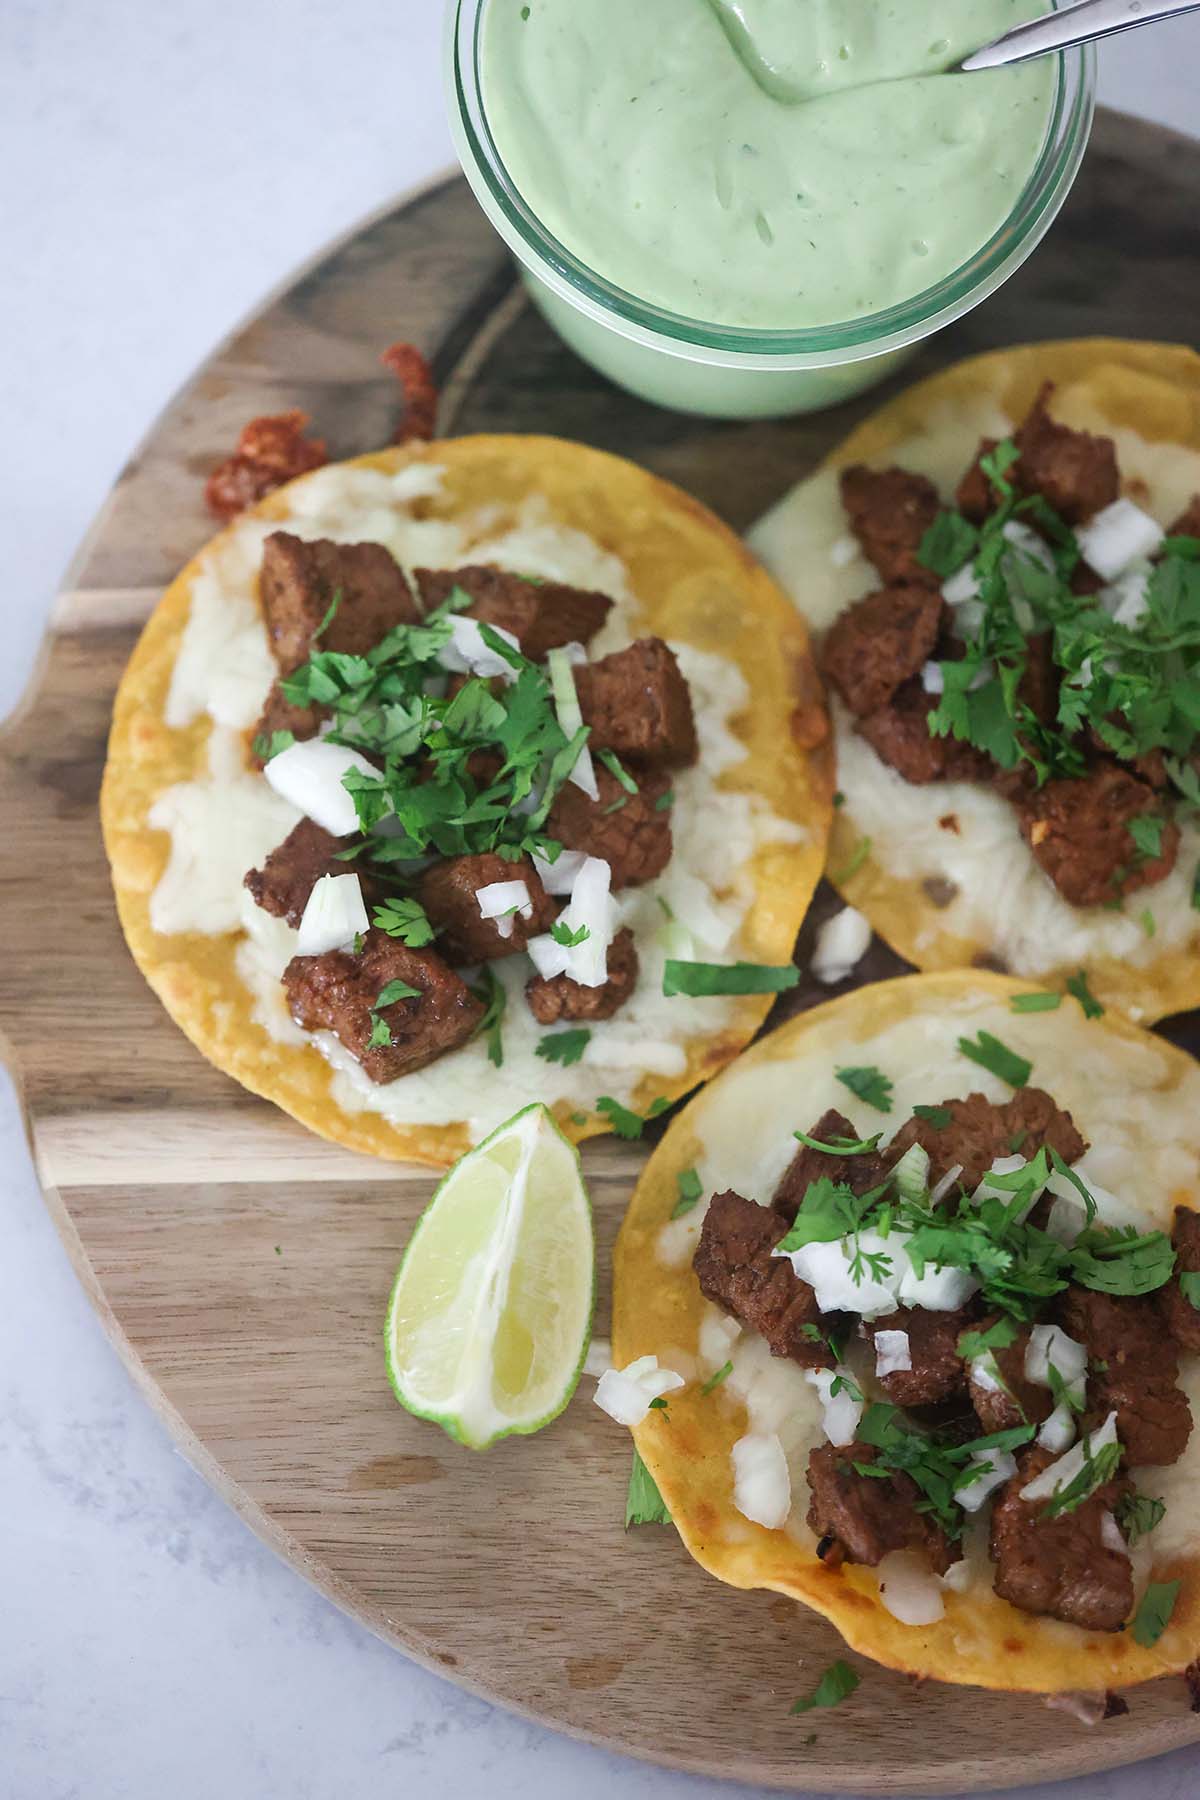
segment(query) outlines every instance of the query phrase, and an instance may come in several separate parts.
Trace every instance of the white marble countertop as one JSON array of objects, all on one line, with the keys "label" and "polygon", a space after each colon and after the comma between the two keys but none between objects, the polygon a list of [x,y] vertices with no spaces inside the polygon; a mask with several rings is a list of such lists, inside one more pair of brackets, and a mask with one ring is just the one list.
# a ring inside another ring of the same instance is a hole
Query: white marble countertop
[{"label": "white marble countertop", "polygon": [[[452,160],[441,109],[436,0],[210,0],[201,8],[138,0],[6,0],[0,8],[0,409],[8,451],[0,507],[5,566],[0,712],[10,709],[24,684],[58,576],[124,459],[160,406],[220,336],[292,267],[398,191]],[[336,1800],[441,1791],[467,1796],[696,1797],[740,1792],[602,1754],[503,1713],[414,1667],[336,1611],[265,1549],[185,1464],[133,1389],[71,1273],[37,1193],[10,1087],[2,1084],[0,1146],[6,1196],[0,1303],[0,1800]],[[1102,99],[1184,129],[1197,129],[1200,17],[1118,39],[1102,53]],[[1200,1751],[1056,1789],[1062,1800],[1184,1800],[1200,1783]]]}]

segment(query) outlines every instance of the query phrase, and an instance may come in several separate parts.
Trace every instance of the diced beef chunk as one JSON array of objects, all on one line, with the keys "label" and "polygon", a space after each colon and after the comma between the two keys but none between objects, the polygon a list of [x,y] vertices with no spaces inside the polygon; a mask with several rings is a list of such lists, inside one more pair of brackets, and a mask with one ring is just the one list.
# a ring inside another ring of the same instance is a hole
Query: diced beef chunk
[{"label": "diced beef chunk", "polygon": [[592,664],[574,670],[576,689],[584,721],[590,728],[591,749],[607,749],[647,765],[670,767],[694,763],[699,752],[689,687],[669,646],[661,638],[644,638]]},{"label": "diced beef chunk", "polygon": [[[771,1200],[771,1207],[791,1225],[810,1185],[823,1177],[850,1186],[854,1193],[861,1195],[886,1183],[890,1175],[889,1159],[877,1151],[847,1156],[818,1151],[802,1143],[784,1173]],[[858,1134],[852,1123],[836,1109],[828,1109],[806,1135],[821,1143],[831,1143],[840,1138],[857,1142]]]},{"label": "diced beef chunk", "polygon": [[1129,1466],[1170,1464],[1178,1460],[1186,1446],[1193,1425],[1187,1397],[1177,1386],[1178,1358],[1155,1294],[1140,1296],[1113,1296],[1072,1284],[1058,1302],[1064,1329],[1087,1347],[1090,1361],[1087,1388],[1088,1420],[1097,1425],[1114,1409],[1117,1414],[1117,1432]]},{"label": "diced beef chunk", "polygon": [[991,482],[981,466],[981,460],[995,449],[999,440],[985,436],[981,441],[974,460],[960,481],[956,490],[955,501],[958,510],[973,523],[981,524],[996,507],[998,496]]},{"label": "diced beef chunk", "polygon": [[877,1452],[873,1446],[857,1441],[846,1447],[823,1444],[811,1452],[807,1470],[812,1499],[806,1521],[820,1540],[832,1539],[840,1549],[842,1560],[875,1566],[892,1550],[913,1549],[927,1553],[936,1572],[943,1574],[955,1557],[945,1533],[923,1512],[916,1510],[920,1492],[909,1476],[897,1470],[886,1477],[864,1476],[853,1465],[875,1463]]},{"label": "diced beef chunk", "polygon": [[383,884],[365,869],[337,859],[337,852],[345,848],[347,840],[337,838],[306,817],[300,821],[283,841],[267,857],[262,868],[249,871],[244,878],[244,884],[260,907],[294,927],[299,927],[311,891],[317,880],[324,875],[358,874],[364,900],[368,905],[383,896]]},{"label": "diced beef chunk", "polygon": [[942,507],[936,487],[926,477],[895,467],[876,472],[860,464],[843,469],[840,479],[841,498],[853,531],[868,559],[875,565],[885,583],[912,582],[938,587],[938,578],[918,561],[917,552],[925,532],[937,517]]},{"label": "diced beef chunk", "polygon": [[607,595],[548,580],[534,583],[520,575],[488,565],[473,565],[451,570],[436,571],[417,569],[414,576],[426,611],[442,603],[456,586],[471,596],[472,604],[464,610],[467,616],[513,633],[524,655],[535,662],[543,661],[549,650],[573,642],[587,643],[603,625],[613,603]]},{"label": "diced beef chunk", "polygon": [[910,584],[885,588],[857,602],[838,617],[826,637],[822,658],[824,671],[853,713],[864,718],[886,704],[904,681],[917,674],[933,652],[939,633],[944,605],[939,590]]},{"label": "diced beef chunk", "polygon": [[270,739],[275,732],[289,732],[299,742],[316,736],[324,718],[328,716],[328,709],[319,707],[306,707],[293,704],[284,695],[281,683],[278,679],[272,686],[262,713],[251,733],[251,759],[255,767],[262,768],[265,762],[252,747],[259,737]]},{"label": "diced beef chunk", "polygon": [[618,932],[609,948],[607,959],[607,981],[600,987],[585,986],[564,975],[548,978],[534,976],[526,985],[526,1000],[531,1012],[540,1023],[550,1025],[562,1022],[591,1022],[611,1018],[631,995],[636,984],[639,964],[633,933],[627,926]]},{"label": "diced beef chunk", "polygon": [[1200,538],[1200,492],[1192,497],[1184,511],[1172,522],[1168,529],[1168,536],[1188,536]]},{"label": "diced beef chunk", "polygon": [[777,1213],[729,1190],[713,1197],[706,1213],[693,1265],[702,1293],[764,1338],[774,1356],[789,1357],[805,1368],[833,1367],[833,1359],[822,1342],[805,1331],[806,1327],[829,1331],[843,1324],[841,1314],[822,1319],[812,1287],[795,1274],[788,1259],[771,1254],[785,1231]]},{"label": "diced beef chunk", "polygon": [[569,849],[579,850],[610,863],[612,890],[646,883],[661,873],[671,858],[672,840],[669,806],[659,806],[670,788],[667,775],[650,771],[640,777],[638,791],[630,796],[602,764],[595,767],[599,799],[593,802],[577,785],[567,782],[556,796],[546,825],[547,836]]},{"label": "diced beef chunk", "polygon": [[261,601],[271,647],[283,674],[290,674],[309,658],[315,637],[338,595],[338,606],[320,638],[320,649],[362,655],[374,647],[395,625],[417,622],[420,613],[402,568],[382,545],[375,543],[346,544],[323,539],[305,540],[278,530],[265,540],[260,585]]},{"label": "diced beef chunk", "polygon": [[[473,1035],[483,1015],[483,1006],[439,956],[427,950],[413,950],[375,928],[366,933],[361,956],[337,950],[312,957],[293,957],[282,976],[293,1019],[305,1030],[331,1030],[362,1066],[370,1081],[387,1084],[461,1046]],[[378,1008],[379,997],[394,980],[418,990],[413,997],[404,997]],[[376,1015],[391,1030],[390,1044],[370,1045]]]},{"label": "diced beef chunk", "polygon": [[[1030,1337],[1029,1328],[1022,1328],[1012,1343],[989,1351],[1002,1386],[998,1389],[989,1386],[972,1371],[969,1378],[970,1397],[984,1435],[1028,1423],[1041,1424],[1055,1407],[1050,1387],[1027,1381],[1024,1371],[1025,1357]],[[996,1324],[1000,1315],[990,1314],[979,1321],[977,1329],[983,1332]]]},{"label": "diced beef chunk", "polygon": [[1200,1310],[1181,1293],[1179,1274],[1200,1272],[1200,1213],[1188,1207],[1177,1206],[1175,1210],[1172,1239],[1176,1252],[1176,1273],[1161,1291],[1161,1304],[1168,1328],[1176,1344],[1184,1351],[1200,1352]]},{"label": "diced beef chunk", "polygon": [[971,1310],[936,1311],[918,1307],[900,1307],[894,1312],[864,1322],[864,1329],[873,1342],[878,1331],[903,1331],[908,1335],[911,1370],[894,1372],[879,1379],[890,1401],[904,1408],[942,1403],[964,1390],[965,1370],[957,1351],[958,1336],[971,1325]]},{"label": "diced beef chunk", "polygon": [[991,1515],[990,1554],[996,1565],[995,1593],[1025,1612],[1052,1617],[1085,1629],[1115,1631],[1122,1627],[1133,1608],[1132,1566],[1127,1555],[1103,1542],[1104,1517],[1131,1487],[1127,1480],[1110,1481],[1072,1510],[1050,1519],[1045,1516],[1047,1501],[1028,1503],[1021,1498],[1021,1490],[1056,1459],[1052,1453],[1034,1445],[1020,1456],[1018,1472],[998,1493]]},{"label": "diced beef chunk", "polygon": [[996,1158],[1018,1153],[1030,1160],[1043,1145],[1055,1149],[1068,1164],[1078,1159],[1088,1146],[1077,1130],[1071,1116],[1039,1088],[1027,1087],[1016,1090],[1008,1101],[996,1104],[975,1091],[965,1098],[941,1100],[939,1107],[952,1115],[948,1123],[940,1128],[930,1119],[914,1117],[899,1128],[888,1149],[893,1161],[913,1143],[918,1143],[931,1155],[930,1183],[935,1184],[956,1165],[961,1165],[960,1184],[970,1192],[977,1186]]},{"label": "diced beef chunk", "polygon": [[1047,725],[1053,724],[1057,718],[1059,695],[1059,672],[1053,656],[1053,632],[1032,633],[1026,637],[1026,665],[1017,687],[1017,698],[1029,707],[1040,722]]},{"label": "diced beef chunk", "polygon": [[[1115,764],[1103,764],[1081,778],[1051,779],[1018,802],[1018,822],[1036,860],[1068,902],[1078,906],[1099,905],[1166,878],[1175,864],[1180,835],[1178,826],[1166,816],[1162,801],[1148,785]],[[1161,821],[1160,854],[1143,858],[1128,826],[1134,820]]]},{"label": "diced beef chunk", "polygon": [[986,780],[993,766],[987,756],[972,745],[950,736],[932,736],[928,723],[929,714],[938,704],[938,696],[926,693],[918,675],[904,682],[886,704],[858,721],[857,730],[884,761],[910,783],[921,785],[938,780]]},{"label": "diced beef chunk", "polygon": [[1013,469],[1016,483],[1022,492],[1040,494],[1069,525],[1081,524],[1119,497],[1119,476],[1113,439],[1070,428],[1050,418],[1046,407],[1054,385],[1048,382],[1042,387],[1030,411],[1014,437],[1020,456]]},{"label": "diced beef chunk", "polygon": [[[454,964],[474,964],[523,952],[530,937],[546,932],[557,915],[558,905],[547,893],[530,859],[509,862],[495,853],[456,856],[434,864],[423,873],[418,884],[418,897],[436,931],[442,953]],[[520,881],[526,885],[533,912],[527,919],[518,911],[505,920],[483,918],[477,898],[479,889],[496,883]],[[510,928],[506,936],[501,926],[506,923]]]}]

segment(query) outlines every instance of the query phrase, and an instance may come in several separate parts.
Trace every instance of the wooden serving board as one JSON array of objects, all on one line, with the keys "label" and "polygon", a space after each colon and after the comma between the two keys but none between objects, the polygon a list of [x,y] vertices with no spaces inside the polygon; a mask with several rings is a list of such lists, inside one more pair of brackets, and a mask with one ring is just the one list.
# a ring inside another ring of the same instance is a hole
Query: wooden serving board
[{"label": "wooden serving board", "polygon": [[[412,338],[430,355],[443,386],[442,432],[526,429],[575,437],[636,458],[699,496],[744,528],[877,401],[875,395],[818,418],[731,426],[659,412],[610,387],[566,351],[526,303],[508,259],[459,178],[414,194],[334,247],[233,336],[168,408],[120,480],[60,595],[33,690],[0,745],[0,825],[5,843],[6,939],[0,963],[0,1012],[50,1209],[110,1336],[188,1456],[259,1533],[332,1598],[418,1661],[512,1708],[589,1740],[678,1767],[777,1787],[873,1794],[962,1792],[1097,1770],[1200,1739],[1179,1681],[1134,1692],[1129,1714],[1089,1730],[1037,1701],[914,1683],[861,1662],[862,1688],[840,1712],[792,1719],[788,1707],[842,1650],[833,1630],[786,1599],[724,1589],[691,1563],[671,1530],[621,1531],[629,1442],[580,1395],[550,1431],[476,1457],[396,1407],[385,1380],[379,1333],[393,1268],[433,1184],[428,1174],[357,1157],[320,1141],[204,1063],[159,1007],[127,955],[116,924],[96,815],[111,697],[137,632],[168,580],[208,535],[201,481],[251,415],[302,405],[338,457],[385,441],[398,399],[377,358],[388,340]],[[1187,340],[1196,329],[1200,144],[1112,115],[1101,118],[1079,185],[1045,245],[999,295],[926,348],[909,373],[1010,341],[1100,333]],[[606,1333],[610,1247],[642,1153],[613,1141],[587,1146],[586,1165],[597,1208],[602,1289],[596,1330]],[[896,960],[877,945],[866,973],[892,974]]]}]

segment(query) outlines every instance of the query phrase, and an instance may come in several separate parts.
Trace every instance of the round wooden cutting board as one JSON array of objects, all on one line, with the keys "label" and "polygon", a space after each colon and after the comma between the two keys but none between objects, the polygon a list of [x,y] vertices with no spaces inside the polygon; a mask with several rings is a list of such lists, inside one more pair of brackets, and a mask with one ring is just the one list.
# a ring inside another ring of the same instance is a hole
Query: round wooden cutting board
[{"label": "round wooden cutting board", "polygon": [[[627,455],[684,486],[742,529],[803,474],[880,396],[807,420],[725,425],[656,411],[604,383],[549,334],[461,179],[453,178],[414,194],[331,250],[232,337],[173,402],[121,479],[69,575],[31,694],[0,745],[0,818],[7,870],[0,1008],[49,1206],[108,1332],[187,1455],[267,1541],[337,1602],[421,1663],[537,1719],[613,1748],[682,1768],[773,1786],[869,1794],[965,1792],[1102,1769],[1200,1739],[1182,1681],[1133,1691],[1128,1714],[1089,1729],[1036,1700],[911,1682],[856,1659],[863,1686],[838,1712],[789,1717],[790,1705],[843,1650],[832,1628],[783,1598],[722,1588],[689,1560],[671,1529],[621,1530],[630,1442],[590,1404],[590,1382],[552,1429],[474,1456],[403,1412],[389,1395],[379,1340],[385,1300],[400,1253],[433,1185],[428,1174],[358,1157],[320,1141],[207,1065],[172,1025],[133,966],[118,931],[99,834],[97,798],[113,691],[138,631],[166,583],[213,529],[202,508],[202,480],[252,415],[303,406],[338,457],[382,444],[395,423],[399,395],[377,359],[389,340],[413,339],[429,354],[443,387],[442,433],[526,430],[567,435]],[[1021,340],[1100,333],[1187,341],[1196,330],[1200,145],[1113,115],[1101,117],[1078,187],[1046,243],[1001,293],[924,350],[905,380],[969,353]],[[585,1161],[598,1213],[601,1285],[597,1332],[606,1335],[609,1251],[643,1151],[612,1141],[587,1146]],[[879,945],[865,967],[875,979],[898,966]]]}]

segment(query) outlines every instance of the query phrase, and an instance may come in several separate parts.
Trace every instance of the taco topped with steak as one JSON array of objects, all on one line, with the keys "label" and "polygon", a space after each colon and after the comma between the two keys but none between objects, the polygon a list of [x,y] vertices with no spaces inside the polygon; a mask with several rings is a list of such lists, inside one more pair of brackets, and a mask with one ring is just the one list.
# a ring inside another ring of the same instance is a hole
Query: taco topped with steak
[{"label": "taco topped with steak", "polygon": [[665,484],[614,458],[551,440],[478,438],[405,448],[305,475],[238,520],[177,581],[149,625],[118,694],[103,816],[124,928],[140,964],[176,1019],[218,1064],[328,1135],[380,1153],[447,1161],[536,1094],[580,1137],[677,1095],[737,1052],[770,1004],[762,973],[786,964],[822,858],[831,780],[821,755],[806,752],[825,726],[802,627],[772,583],[715,520]]},{"label": "taco topped with steak", "polygon": [[1200,799],[1200,358],[1154,346],[1049,345],[982,358],[935,377],[857,432],[826,471],[759,526],[759,547],[782,573],[808,527],[803,564],[793,559],[792,593],[824,635],[821,663],[835,700],[842,811],[830,860],[833,875],[898,949],[926,968],[974,960],[1060,983],[1084,965],[1095,992],[1148,1019],[1200,999],[1198,884]]}]

